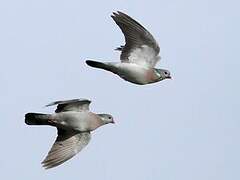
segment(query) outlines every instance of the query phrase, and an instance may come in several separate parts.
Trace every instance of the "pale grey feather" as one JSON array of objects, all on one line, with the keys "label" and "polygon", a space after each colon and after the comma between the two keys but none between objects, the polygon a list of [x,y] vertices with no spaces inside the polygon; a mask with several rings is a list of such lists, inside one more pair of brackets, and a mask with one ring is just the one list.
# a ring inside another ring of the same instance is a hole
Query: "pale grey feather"
[{"label": "pale grey feather", "polygon": [[89,105],[91,102],[90,100],[86,99],[71,99],[73,100],[57,101],[53,102],[45,106],[48,106],[57,105],[57,109],[55,111],[56,113],[68,111],[77,111],[75,112],[84,111],[88,111],[89,109]]},{"label": "pale grey feather", "polygon": [[67,131],[60,129],[58,129],[58,136],[47,156],[42,163],[45,168],[47,169],[55,167],[63,163],[71,158],[81,151],[89,142],[91,138],[91,136],[90,132],[83,132],[81,133],[73,131]]},{"label": "pale grey feather", "polygon": [[123,13],[118,11],[117,13],[114,12],[112,16],[111,16],[116,23],[120,28],[122,31],[124,35],[126,44],[125,45],[118,48],[116,49],[122,51],[120,58],[122,62],[129,62],[147,66],[154,67],[159,60],[160,58],[158,55],[160,51],[159,45],[151,34],[150,32],[149,32],[139,23],[126,14]]}]

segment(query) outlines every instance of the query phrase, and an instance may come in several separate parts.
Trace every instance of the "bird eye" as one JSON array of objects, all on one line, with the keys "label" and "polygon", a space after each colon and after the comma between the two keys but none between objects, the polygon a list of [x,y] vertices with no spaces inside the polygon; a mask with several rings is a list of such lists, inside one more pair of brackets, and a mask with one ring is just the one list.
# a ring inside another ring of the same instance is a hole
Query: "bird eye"
[{"label": "bird eye", "polygon": [[169,73],[165,72],[163,73],[166,75]]},{"label": "bird eye", "polygon": [[111,117],[108,117],[108,119],[111,119]]}]

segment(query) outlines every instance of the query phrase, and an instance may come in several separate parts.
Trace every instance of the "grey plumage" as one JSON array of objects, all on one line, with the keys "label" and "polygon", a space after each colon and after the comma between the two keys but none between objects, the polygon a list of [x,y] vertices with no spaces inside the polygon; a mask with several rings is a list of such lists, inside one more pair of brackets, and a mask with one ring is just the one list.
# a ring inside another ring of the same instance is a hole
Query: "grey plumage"
[{"label": "grey plumage", "polygon": [[48,106],[46,107],[50,106],[57,105],[57,109],[55,111],[56,113],[66,111],[72,111],[72,110],[76,111],[89,110],[89,105],[91,102],[90,100],[86,99],[71,99],[73,100],[60,101],[56,101],[51,103],[45,106]]},{"label": "grey plumage", "polygon": [[55,167],[63,163],[68,160],[74,156],[84,148],[89,142],[91,138],[91,136],[90,132],[86,132],[80,133],[73,131],[67,131],[60,129],[58,129],[58,134],[57,138],[45,159],[42,162],[43,166],[47,169]]},{"label": "grey plumage", "polygon": [[154,68],[160,59],[159,53],[160,49],[159,45],[149,31],[145,28],[138,22],[126,14],[119,11],[113,13],[111,16],[115,22],[119,27],[123,33],[125,38],[125,45],[116,48],[115,50],[121,51],[120,58],[121,62],[100,62],[93,60],[86,60],[86,62],[89,66],[106,70],[116,74],[123,79],[132,83],[141,85],[153,83],[167,79],[171,78],[170,72],[167,70]]},{"label": "grey plumage", "polygon": [[129,61],[128,56],[129,58],[131,51],[137,48],[141,48],[144,45],[148,46],[154,49],[155,53],[155,55],[159,55],[160,50],[159,46],[154,38],[151,34],[151,33],[146,30],[142,25],[132,18],[126,14],[119,11],[118,10],[116,14],[114,11],[112,16],[111,14],[111,16],[116,23],[120,28],[122,31],[124,35],[126,44],[118,49],[122,51],[120,58],[123,62],[125,61]]},{"label": "grey plumage", "polygon": [[25,116],[25,123],[29,125],[48,125],[56,127],[58,131],[58,135],[54,144],[46,157],[42,162],[43,166],[47,169],[55,167],[63,163],[68,160],[74,156],[84,148],[89,142],[91,138],[91,132],[101,126],[110,123],[114,123],[112,116],[107,114],[96,114],[89,111],[89,105],[92,101],[85,99],[72,99],[74,100],[58,101],[54,102],[47,105],[48,106],[57,105],[57,109],[56,109],[54,114],[28,113]]}]

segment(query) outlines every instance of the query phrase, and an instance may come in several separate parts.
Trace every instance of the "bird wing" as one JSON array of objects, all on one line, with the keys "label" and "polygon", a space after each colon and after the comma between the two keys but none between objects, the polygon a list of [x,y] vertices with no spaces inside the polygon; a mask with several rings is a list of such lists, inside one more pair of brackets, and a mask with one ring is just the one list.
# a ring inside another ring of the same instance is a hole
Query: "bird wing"
[{"label": "bird wing", "polygon": [[42,163],[44,168],[48,169],[51,168],[55,167],[63,163],[68,160],[74,156],[84,148],[89,142],[91,138],[91,136],[90,132],[85,132],[81,133],[72,131],[68,131],[64,130],[58,128],[58,134],[57,138],[48,154]]},{"label": "bird wing", "polygon": [[120,28],[124,35],[126,44],[115,49],[121,51],[122,51],[120,58],[122,62],[129,62],[148,67],[154,67],[159,60],[160,58],[158,55],[160,51],[159,45],[151,34],[150,32],[149,32],[139,23],[126,14],[125,14],[121,12],[117,11],[117,13],[113,12],[113,15],[111,16],[116,23]]},{"label": "bird wing", "polygon": [[57,101],[53,102],[45,106],[48,106],[57,105],[57,109],[54,111],[57,113],[67,111],[78,111],[76,112],[83,111],[88,111],[89,109],[89,105],[91,102],[90,100],[86,99],[71,99],[73,100]]}]

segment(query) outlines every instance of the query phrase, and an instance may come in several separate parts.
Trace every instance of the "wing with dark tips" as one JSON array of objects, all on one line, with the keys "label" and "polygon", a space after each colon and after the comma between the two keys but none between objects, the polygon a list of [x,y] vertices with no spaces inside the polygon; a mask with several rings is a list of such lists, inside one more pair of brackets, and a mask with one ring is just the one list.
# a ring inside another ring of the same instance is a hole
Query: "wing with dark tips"
[{"label": "wing with dark tips", "polygon": [[91,138],[91,134],[88,132],[81,133],[77,132],[69,131],[58,129],[58,136],[50,151],[49,151],[47,156],[42,163],[45,168],[47,169],[55,167],[63,163],[71,158],[81,151],[89,142]]},{"label": "wing with dark tips", "polygon": [[83,111],[88,111],[89,109],[89,105],[91,102],[90,100],[86,99],[71,99],[73,100],[57,101],[53,102],[45,106],[48,106],[57,105],[57,109],[54,111],[57,113],[67,111],[78,111],[76,112]]},{"label": "wing with dark tips", "polygon": [[126,44],[116,49],[122,51],[121,56],[120,58],[122,62],[129,62],[134,63],[145,66],[149,66],[153,67],[157,63],[159,59],[158,55],[160,51],[159,45],[151,34],[150,32],[149,32],[139,23],[126,14],[123,13],[118,11],[116,14],[114,11],[112,16],[111,16],[116,23],[120,28],[122,31],[124,35]]}]

